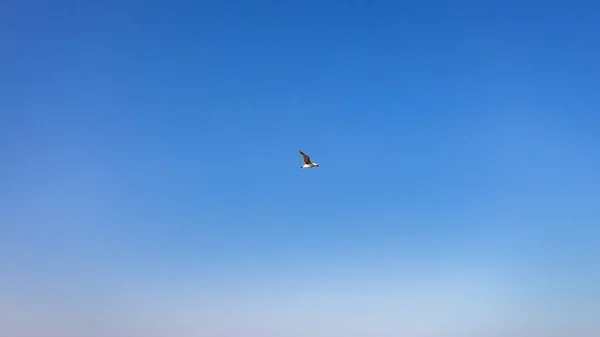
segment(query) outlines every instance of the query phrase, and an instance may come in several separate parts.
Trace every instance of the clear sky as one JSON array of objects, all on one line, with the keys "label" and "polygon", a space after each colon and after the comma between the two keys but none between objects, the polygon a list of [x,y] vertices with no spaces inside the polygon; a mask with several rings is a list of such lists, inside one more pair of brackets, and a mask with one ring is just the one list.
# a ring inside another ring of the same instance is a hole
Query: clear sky
[{"label": "clear sky", "polygon": [[[596,1],[149,1],[77,1],[5,0],[0,3],[0,308],[0,335],[15,337],[159,337],[182,336],[223,337],[374,337],[590,337],[600,335],[600,92],[600,3]],[[302,171],[299,149],[309,154],[321,167]]]}]

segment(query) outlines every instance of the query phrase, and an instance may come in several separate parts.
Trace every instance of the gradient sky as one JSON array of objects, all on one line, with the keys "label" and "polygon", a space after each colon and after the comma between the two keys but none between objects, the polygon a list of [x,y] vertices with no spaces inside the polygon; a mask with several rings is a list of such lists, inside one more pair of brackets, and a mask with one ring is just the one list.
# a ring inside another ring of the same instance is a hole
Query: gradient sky
[{"label": "gradient sky", "polygon": [[[600,38],[600,4],[596,1],[355,1],[351,2],[315,1],[78,1],[4,0],[0,10],[0,335],[14,337],[192,337],[375,337],[591,337],[600,335]],[[317,169],[301,170],[300,148],[322,165]]]}]

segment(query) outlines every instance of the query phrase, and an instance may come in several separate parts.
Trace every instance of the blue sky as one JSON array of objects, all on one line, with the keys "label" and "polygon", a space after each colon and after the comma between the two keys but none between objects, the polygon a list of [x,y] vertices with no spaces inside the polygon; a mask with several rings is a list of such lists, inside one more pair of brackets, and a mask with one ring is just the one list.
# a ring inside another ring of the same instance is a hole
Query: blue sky
[{"label": "blue sky", "polygon": [[[599,107],[600,5],[591,1],[408,1],[342,2],[208,1],[8,1],[0,3],[0,153],[4,164],[0,166],[0,296],[13,313],[1,325],[15,337],[34,337],[38,328],[47,335],[158,336],[412,336],[419,337],[572,336],[573,331],[584,337],[600,333],[596,312],[600,312],[599,228],[600,164]],[[301,170],[300,148],[322,165],[317,169]]]}]

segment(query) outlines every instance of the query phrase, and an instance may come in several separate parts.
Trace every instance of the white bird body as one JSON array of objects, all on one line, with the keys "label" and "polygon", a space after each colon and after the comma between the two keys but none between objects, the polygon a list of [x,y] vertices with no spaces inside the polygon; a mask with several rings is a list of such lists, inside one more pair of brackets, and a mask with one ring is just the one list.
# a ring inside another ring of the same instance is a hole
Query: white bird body
[{"label": "white bird body", "polygon": [[303,158],[304,163],[305,164],[300,167],[303,168],[310,168],[319,167],[319,164],[317,163],[313,163],[310,159],[310,157],[301,151],[299,151]]}]

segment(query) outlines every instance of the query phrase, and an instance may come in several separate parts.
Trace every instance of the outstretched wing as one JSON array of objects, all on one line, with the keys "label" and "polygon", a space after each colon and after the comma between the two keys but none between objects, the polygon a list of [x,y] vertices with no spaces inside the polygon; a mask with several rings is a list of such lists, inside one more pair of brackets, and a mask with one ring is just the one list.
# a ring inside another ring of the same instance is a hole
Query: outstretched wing
[{"label": "outstretched wing", "polygon": [[301,151],[298,152],[302,155],[304,163],[308,165],[312,164],[309,156],[304,153]]}]

